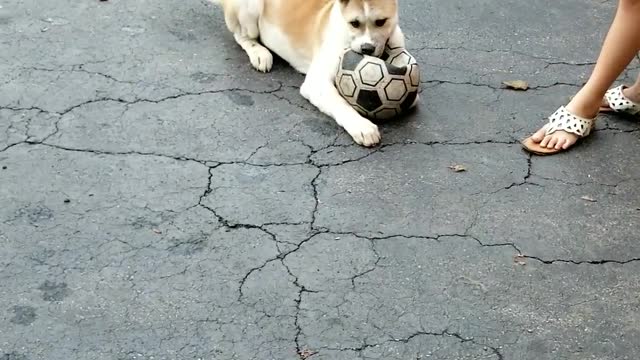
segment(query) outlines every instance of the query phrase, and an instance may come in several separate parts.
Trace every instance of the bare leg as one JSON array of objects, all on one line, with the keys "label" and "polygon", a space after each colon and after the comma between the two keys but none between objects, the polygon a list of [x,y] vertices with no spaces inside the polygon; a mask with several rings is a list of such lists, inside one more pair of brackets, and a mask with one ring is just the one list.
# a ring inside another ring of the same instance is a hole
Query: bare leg
[{"label": "bare leg", "polygon": [[640,103],[640,75],[639,75],[636,81],[633,85],[628,88],[623,90],[625,96],[630,100],[636,103]]},{"label": "bare leg", "polygon": [[[632,60],[640,48],[640,0],[620,0],[617,12],[604,43],[598,60],[591,76],[586,84],[576,95],[566,107],[569,111],[579,116],[590,119],[596,116],[605,93]],[[545,129],[541,129],[532,136],[533,142],[539,142],[542,147],[560,149],[567,149],[576,142],[578,136],[562,131],[558,131],[545,137]]]}]

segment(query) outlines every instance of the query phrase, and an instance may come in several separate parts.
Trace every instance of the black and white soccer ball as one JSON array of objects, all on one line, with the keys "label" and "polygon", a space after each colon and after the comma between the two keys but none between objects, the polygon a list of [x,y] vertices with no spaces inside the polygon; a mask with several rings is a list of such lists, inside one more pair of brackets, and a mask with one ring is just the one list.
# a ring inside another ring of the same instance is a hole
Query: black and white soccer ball
[{"label": "black and white soccer ball", "polygon": [[360,54],[350,49],[345,50],[340,60],[340,65],[335,80],[335,84],[342,97],[362,115],[373,120],[385,120],[396,116],[416,106],[420,87],[420,69],[414,57],[404,48],[391,48],[387,47],[383,55],[379,58]]}]

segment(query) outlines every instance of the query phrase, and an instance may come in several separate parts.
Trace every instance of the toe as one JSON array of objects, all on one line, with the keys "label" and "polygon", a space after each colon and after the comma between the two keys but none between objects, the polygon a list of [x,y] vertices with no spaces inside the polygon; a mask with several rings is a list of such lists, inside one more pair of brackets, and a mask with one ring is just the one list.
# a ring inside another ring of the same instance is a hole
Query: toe
[{"label": "toe", "polygon": [[378,144],[380,140],[380,136],[378,132],[376,131],[365,136],[366,142],[366,146],[370,147],[374,146]]},{"label": "toe", "polygon": [[543,139],[545,136],[545,129],[544,127],[540,129],[537,132],[531,136],[532,140],[536,143],[540,143]]},{"label": "toe", "polygon": [[558,140],[559,136],[557,134],[554,136],[552,136],[548,143],[546,147],[549,149],[553,149],[557,143],[559,139]]},{"label": "toe", "polygon": [[544,137],[540,143],[540,146],[546,149],[547,145],[552,138],[552,136],[550,135],[548,135]]},{"label": "toe", "polygon": [[562,149],[567,140],[566,138],[562,137],[557,141],[555,145],[555,149],[558,150]]}]

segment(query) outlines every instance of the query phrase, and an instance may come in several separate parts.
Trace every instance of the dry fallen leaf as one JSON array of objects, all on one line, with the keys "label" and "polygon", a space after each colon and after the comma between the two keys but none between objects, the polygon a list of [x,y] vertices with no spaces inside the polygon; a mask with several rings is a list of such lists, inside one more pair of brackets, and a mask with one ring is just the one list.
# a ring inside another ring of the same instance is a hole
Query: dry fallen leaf
[{"label": "dry fallen leaf", "polygon": [[582,196],[581,199],[589,202],[597,202],[597,200],[589,196]]},{"label": "dry fallen leaf", "polygon": [[463,172],[467,170],[465,166],[457,164],[458,165],[455,165],[449,166],[449,169],[453,170],[455,172]]},{"label": "dry fallen leaf", "polygon": [[528,90],[529,86],[527,82],[520,80],[513,80],[511,81],[503,81],[503,85],[505,85],[508,89],[519,90],[525,91]]},{"label": "dry fallen leaf", "polygon": [[526,258],[524,255],[520,254],[514,256],[514,262],[519,265],[523,265],[522,266],[526,265]]},{"label": "dry fallen leaf", "polygon": [[305,360],[312,356],[316,354],[316,352],[306,349],[304,350],[300,350],[298,353],[301,359]]}]

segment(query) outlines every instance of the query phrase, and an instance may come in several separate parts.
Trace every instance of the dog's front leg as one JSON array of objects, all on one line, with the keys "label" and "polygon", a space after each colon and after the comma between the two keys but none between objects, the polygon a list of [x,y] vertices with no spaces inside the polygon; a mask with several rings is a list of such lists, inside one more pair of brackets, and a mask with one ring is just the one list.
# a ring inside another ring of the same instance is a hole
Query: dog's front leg
[{"label": "dog's front leg", "polygon": [[331,117],[342,127],[348,132],[356,143],[368,147],[376,145],[380,142],[380,134],[377,126],[367,119],[363,117],[346,102],[337,91],[330,76],[322,76],[309,72],[306,77],[300,91],[303,97],[307,99],[322,112]]},{"label": "dog's front leg", "polygon": [[333,118],[337,124],[346,130],[357,144],[369,147],[377,145],[380,141],[381,136],[377,126],[359,114],[339,93],[334,84],[336,72],[339,65],[340,54],[344,48],[333,42],[326,42],[319,53],[320,55],[313,60],[307,72],[305,80],[300,89],[300,93],[323,113]]},{"label": "dog's front leg", "polygon": [[388,41],[388,44],[390,48],[399,48],[397,47],[405,48],[405,37],[400,27],[396,25],[396,28],[390,37]]}]

